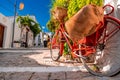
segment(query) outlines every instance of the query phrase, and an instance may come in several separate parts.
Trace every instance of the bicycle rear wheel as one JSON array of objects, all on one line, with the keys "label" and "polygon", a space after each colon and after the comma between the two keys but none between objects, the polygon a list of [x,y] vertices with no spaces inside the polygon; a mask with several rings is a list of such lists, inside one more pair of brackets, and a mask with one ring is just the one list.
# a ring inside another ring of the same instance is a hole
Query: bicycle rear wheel
[{"label": "bicycle rear wheel", "polygon": [[99,40],[98,41],[98,46],[101,46],[99,45],[100,43],[102,47],[98,47],[96,48],[96,52],[97,56],[99,53],[99,58],[95,60],[94,66],[92,67],[96,67],[97,70],[96,70],[92,68],[91,67],[91,66],[87,64],[85,59],[81,58],[81,62],[82,62],[84,66],[88,71],[89,72],[94,75],[99,76],[112,76],[116,74],[120,71],[120,63],[118,63],[119,58],[120,60],[120,56],[119,52],[116,51],[119,51],[120,47],[118,43],[120,43],[120,39],[117,38],[120,36],[120,21],[111,17],[105,17],[105,25],[102,27],[106,27],[103,32]]},{"label": "bicycle rear wheel", "polygon": [[52,38],[50,47],[50,51],[52,60],[57,61],[59,60],[60,56],[60,36],[59,32],[55,34],[54,35]]}]

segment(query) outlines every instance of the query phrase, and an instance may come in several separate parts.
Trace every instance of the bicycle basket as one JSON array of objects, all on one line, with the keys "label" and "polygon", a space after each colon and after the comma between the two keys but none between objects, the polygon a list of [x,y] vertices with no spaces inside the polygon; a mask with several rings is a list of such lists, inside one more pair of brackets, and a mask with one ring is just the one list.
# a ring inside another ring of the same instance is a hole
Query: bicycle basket
[{"label": "bicycle basket", "polygon": [[55,7],[55,8],[52,12],[53,18],[60,21],[64,20],[64,19],[67,15],[67,9],[62,7]]},{"label": "bicycle basket", "polygon": [[67,21],[66,20],[65,26],[68,33],[70,37],[73,41],[78,41],[83,38],[92,34],[95,33],[98,28],[98,24],[101,22],[103,22],[104,14],[103,8],[95,5],[90,5],[92,4],[88,5],[87,5],[82,8],[74,15]]}]

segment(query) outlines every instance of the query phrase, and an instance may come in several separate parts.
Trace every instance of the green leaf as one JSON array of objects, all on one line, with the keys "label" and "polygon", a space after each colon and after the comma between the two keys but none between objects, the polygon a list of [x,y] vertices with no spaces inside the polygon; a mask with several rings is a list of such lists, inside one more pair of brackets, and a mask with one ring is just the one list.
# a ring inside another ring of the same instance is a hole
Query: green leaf
[{"label": "green leaf", "polygon": [[18,22],[20,22],[20,25],[25,27],[26,24],[29,28],[30,26],[30,28],[34,35],[34,38],[38,33],[39,35],[39,33],[41,30],[40,25],[35,21],[31,18],[30,19],[29,15],[25,16],[18,16],[16,20]]}]

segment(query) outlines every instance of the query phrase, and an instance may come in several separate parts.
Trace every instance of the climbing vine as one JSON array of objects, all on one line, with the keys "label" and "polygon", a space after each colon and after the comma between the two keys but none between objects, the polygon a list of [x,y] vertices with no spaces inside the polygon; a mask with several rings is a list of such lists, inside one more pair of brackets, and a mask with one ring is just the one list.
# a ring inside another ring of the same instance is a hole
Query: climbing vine
[{"label": "climbing vine", "polygon": [[38,34],[40,33],[41,29],[39,24],[31,18],[28,16],[18,16],[16,20],[16,21],[20,23],[21,27],[24,26],[24,28],[27,24],[28,28],[29,26],[34,35],[34,37]]}]

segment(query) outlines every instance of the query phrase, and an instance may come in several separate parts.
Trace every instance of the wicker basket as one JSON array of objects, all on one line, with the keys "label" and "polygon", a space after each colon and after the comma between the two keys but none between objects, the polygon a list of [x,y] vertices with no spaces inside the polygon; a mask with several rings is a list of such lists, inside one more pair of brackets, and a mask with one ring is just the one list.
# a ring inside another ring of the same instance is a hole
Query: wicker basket
[{"label": "wicker basket", "polygon": [[67,9],[62,7],[55,7],[55,8],[52,12],[53,18],[60,21],[63,21],[64,19],[67,15]]},{"label": "wicker basket", "polygon": [[78,41],[83,38],[94,33],[96,31],[97,27],[97,26],[101,20],[103,22],[104,13],[103,8],[95,5],[87,5],[85,6],[81,9],[73,16],[67,21],[66,20],[65,26],[68,33],[70,37],[73,41]]}]

